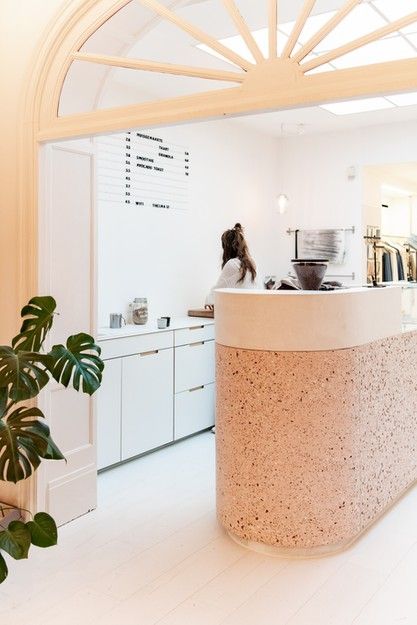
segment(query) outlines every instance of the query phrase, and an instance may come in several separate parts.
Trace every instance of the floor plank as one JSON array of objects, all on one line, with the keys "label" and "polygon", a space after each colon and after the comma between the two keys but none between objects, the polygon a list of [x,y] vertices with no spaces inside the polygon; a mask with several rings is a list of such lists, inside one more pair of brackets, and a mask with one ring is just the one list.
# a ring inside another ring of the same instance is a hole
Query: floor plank
[{"label": "floor plank", "polygon": [[354,545],[345,552],[327,558],[296,560],[271,557],[244,549],[231,541],[217,524],[215,513],[214,435],[207,433],[99,475],[99,509],[60,529],[59,546],[48,550],[34,550],[29,561],[10,562],[10,577],[0,590],[0,616],[16,623],[29,622],[33,625],[51,625],[56,622],[89,625],[414,625],[417,621],[417,594],[414,587],[417,574],[417,488],[413,489]]}]

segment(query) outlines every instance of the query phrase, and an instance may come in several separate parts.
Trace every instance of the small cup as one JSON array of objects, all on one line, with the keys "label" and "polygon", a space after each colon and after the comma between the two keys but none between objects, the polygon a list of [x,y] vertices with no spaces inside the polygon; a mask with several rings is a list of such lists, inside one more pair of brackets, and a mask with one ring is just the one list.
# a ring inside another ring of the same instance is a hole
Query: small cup
[{"label": "small cup", "polygon": [[167,324],[166,327],[169,327],[170,325],[171,317],[169,316],[163,316],[165,317],[161,317],[161,319],[165,319]]},{"label": "small cup", "polygon": [[110,328],[113,329],[118,329],[122,327],[122,326],[126,324],[125,320],[122,314],[116,313],[111,313],[110,316]]},{"label": "small cup", "polygon": [[168,323],[167,318],[163,317],[157,319],[157,325],[158,329],[165,329],[167,328],[169,324]]}]

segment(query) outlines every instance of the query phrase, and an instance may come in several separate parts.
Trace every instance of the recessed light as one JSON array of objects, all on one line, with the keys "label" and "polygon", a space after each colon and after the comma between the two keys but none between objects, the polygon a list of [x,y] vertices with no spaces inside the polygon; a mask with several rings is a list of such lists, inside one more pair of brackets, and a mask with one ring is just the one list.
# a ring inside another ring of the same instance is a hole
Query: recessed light
[{"label": "recessed light", "polygon": [[388,95],[385,97],[395,105],[400,107],[402,106],[417,105],[417,92],[410,92],[412,93],[407,93],[391,95]]},{"label": "recessed light", "polygon": [[346,115],[379,110],[394,108],[394,104],[381,97],[376,98],[372,98],[339,102],[324,105],[320,105],[320,107],[336,115]]}]

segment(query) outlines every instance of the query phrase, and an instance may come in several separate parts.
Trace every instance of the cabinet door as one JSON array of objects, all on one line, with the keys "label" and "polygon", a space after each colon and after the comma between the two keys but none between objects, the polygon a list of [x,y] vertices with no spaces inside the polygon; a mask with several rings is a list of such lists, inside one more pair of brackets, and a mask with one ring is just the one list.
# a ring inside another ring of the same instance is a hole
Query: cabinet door
[{"label": "cabinet door", "polygon": [[122,359],[113,359],[105,362],[105,369],[103,373],[103,382],[96,396],[97,450],[97,468],[101,469],[121,461],[121,392],[122,370]]},{"label": "cabinet door", "polygon": [[215,384],[209,384],[189,391],[182,392],[175,395],[175,439],[177,440],[213,426],[214,425],[215,409],[214,403],[215,397]]},{"label": "cabinet door", "polygon": [[215,379],[215,342],[211,340],[204,342],[200,342],[175,348],[175,392],[178,393],[203,385],[213,383]]},{"label": "cabinet door", "polygon": [[173,440],[173,349],[166,349],[144,353],[123,358],[122,389],[122,459],[124,460],[163,445]]}]

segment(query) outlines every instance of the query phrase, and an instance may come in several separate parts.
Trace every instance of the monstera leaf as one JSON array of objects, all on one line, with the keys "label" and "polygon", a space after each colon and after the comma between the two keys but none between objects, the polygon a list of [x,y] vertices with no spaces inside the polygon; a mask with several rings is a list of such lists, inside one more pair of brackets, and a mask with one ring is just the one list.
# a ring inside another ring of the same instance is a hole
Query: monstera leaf
[{"label": "monstera leaf", "polygon": [[31,352],[40,350],[47,334],[53,323],[53,318],[56,307],[56,301],[50,296],[33,297],[26,306],[21,310],[21,315],[24,320],[20,332],[12,341],[13,348],[17,351],[24,351]]},{"label": "monstera leaf", "polygon": [[1,553],[0,554],[0,584],[5,581],[8,575],[8,568],[6,563]]},{"label": "monstera leaf", "polygon": [[[49,381],[49,376],[47,372],[48,356],[32,352],[28,352],[16,351],[10,347],[6,346],[0,346],[0,388],[8,387],[9,398],[15,402],[26,400],[35,397],[40,391]],[[1,406],[1,396],[0,398],[0,408]]]},{"label": "monstera leaf", "polygon": [[41,548],[45,548],[53,546],[57,544],[58,533],[56,524],[53,518],[45,512],[40,512],[35,514],[33,520],[26,523],[26,525],[30,532],[32,544]]},{"label": "monstera leaf", "polygon": [[44,417],[43,413],[37,408],[19,407],[7,416],[0,419],[0,479],[15,483],[28,477],[38,468],[42,458],[65,459],[51,438],[48,426],[38,419]]},{"label": "monstera leaf", "polygon": [[104,364],[99,357],[101,352],[100,347],[95,344],[93,336],[83,333],[68,337],[66,345],[55,345],[49,354],[51,361],[50,370],[55,380],[67,387],[71,382],[76,391],[80,391],[80,384],[82,381],[82,392],[92,395],[99,387],[101,383]]},{"label": "monstera leaf", "polygon": [[0,549],[4,550],[13,558],[17,560],[27,558],[31,542],[31,534],[25,523],[21,521],[12,521],[5,530],[0,531]]},{"label": "monstera leaf", "polygon": [[8,388],[6,387],[2,387],[2,385],[0,385],[0,417],[1,419],[6,410],[9,395],[8,392]]}]

